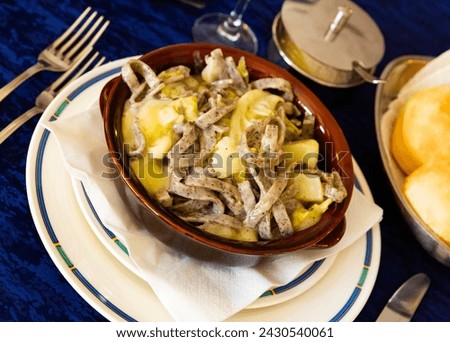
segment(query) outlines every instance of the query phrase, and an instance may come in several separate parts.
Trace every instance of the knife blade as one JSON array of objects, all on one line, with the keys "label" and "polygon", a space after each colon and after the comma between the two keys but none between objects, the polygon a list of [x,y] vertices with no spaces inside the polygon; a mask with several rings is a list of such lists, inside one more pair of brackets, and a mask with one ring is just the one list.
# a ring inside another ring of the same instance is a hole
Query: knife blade
[{"label": "knife blade", "polygon": [[392,296],[378,317],[376,322],[409,322],[411,319],[429,287],[430,283],[430,279],[425,273],[418,273],[410,278],[398,288],[396,292]]}]

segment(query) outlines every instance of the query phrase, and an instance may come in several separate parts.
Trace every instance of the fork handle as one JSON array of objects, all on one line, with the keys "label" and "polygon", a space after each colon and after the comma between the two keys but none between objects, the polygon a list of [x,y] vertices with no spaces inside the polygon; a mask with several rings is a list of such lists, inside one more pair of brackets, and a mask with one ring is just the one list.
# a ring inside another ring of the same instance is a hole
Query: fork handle
[{"label": "fork handle", "polygon": [[0,133],[0,144],[1,144],[20,127],[26,122],[33,117],[38,114],[42,114],[43,110],[37,107],[33,107],[27,111],[22,114],[5,127]]},{"label": "fork handle", "polygon": [[38,62],[34,65],[30,67],[0,89],[0,103],[5,98],[14,90],[21,84],[35,74],[45,69],[44,65]]}]

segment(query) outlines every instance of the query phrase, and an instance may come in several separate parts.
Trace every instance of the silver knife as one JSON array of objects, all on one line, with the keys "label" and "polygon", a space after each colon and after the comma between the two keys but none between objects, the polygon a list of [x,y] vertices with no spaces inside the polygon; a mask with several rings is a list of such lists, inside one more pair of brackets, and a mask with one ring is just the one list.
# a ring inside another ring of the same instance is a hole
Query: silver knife
[{"label": "silver knife", "polygon": [[430,279],[425,273],[418,273],[410,278],[402,285],[398,289],[389,300],[387,304],[378,317],[376,321],[379,322],[406,322],[410,321],[421,301],[427,291],[430,284]]}]

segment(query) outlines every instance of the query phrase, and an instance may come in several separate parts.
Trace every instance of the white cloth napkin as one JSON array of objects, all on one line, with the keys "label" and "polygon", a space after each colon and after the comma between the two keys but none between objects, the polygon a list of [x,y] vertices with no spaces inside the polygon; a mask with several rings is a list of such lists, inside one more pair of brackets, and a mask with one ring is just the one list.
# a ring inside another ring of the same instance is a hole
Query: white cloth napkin
[{"label": "white cloth napkin", "polygon": [[[67,169],[71,176],[82,181],[91,200],[101,220],[127,247],[131,258],[143,279],[147,281],[161,302],[176,321],[222,321],[243,309],[258,298],[265,290],[290,282],[307,264],[338,252],[353,243],[382,218],[382,209],[375,204],[355,188],[350,206],[346,215],[347,227],[343,239],[334,247],[322,250],[305,250],[292,253],[267,262],[260,263],[253,267],[219,265],[197,260],[181,254],[167,247],[149,233],[127,207],[127,198],[122,195],[124,190],[120,180],[115,181],[102,175],[111,173],[111,166],[106,163],[107,148],[103,132],[103,124],[98,105],[79,113],[62,115],[58,120],[44,124],[57,138]],[[83,132],[81,136],[76,132]]]}]

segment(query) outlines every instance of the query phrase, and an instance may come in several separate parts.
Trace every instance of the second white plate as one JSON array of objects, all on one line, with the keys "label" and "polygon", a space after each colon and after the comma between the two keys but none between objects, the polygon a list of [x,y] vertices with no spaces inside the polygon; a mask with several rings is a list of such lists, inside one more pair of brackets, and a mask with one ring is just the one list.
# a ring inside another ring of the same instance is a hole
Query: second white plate
[{"label": "second white plate", "polygon": [[[281,303],[301,294],[318,282],[332,266],[337,255],[333,255],[325,259],[319,260],[308,265],[290,282],[282,286],[276,287],[263,293],[260,298],[246,308],[257,308],[269,306]],[[72,181],[76,198],[86,220],[96,235],[106,248],[111,252],[114,257],[122,263],[132,272],[139,276],[141,276],[128,254],[127,248],[115,234],[109,230],[101,220],[86,191],[81,181],[74,179]]]}]

